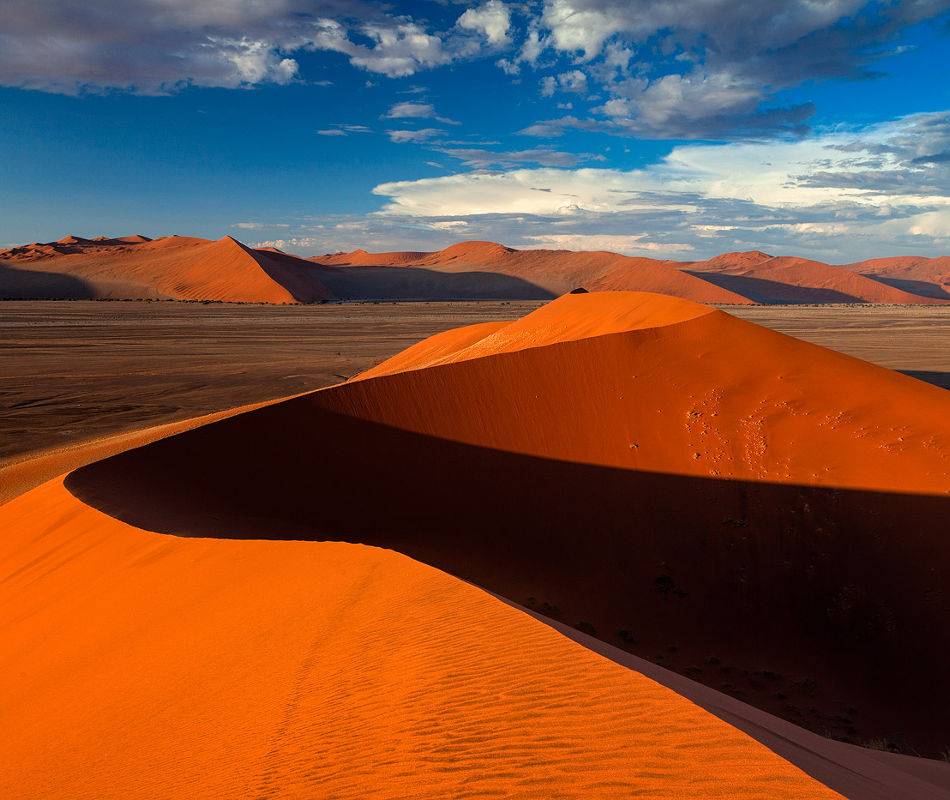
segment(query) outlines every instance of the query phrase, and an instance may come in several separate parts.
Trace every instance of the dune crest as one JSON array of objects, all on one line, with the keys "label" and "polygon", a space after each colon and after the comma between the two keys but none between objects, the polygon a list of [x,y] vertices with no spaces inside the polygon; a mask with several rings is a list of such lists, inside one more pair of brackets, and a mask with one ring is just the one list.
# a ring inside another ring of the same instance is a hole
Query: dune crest
[{"label": "dune crest", "polygon": [[644,293],[590,293],[565,296],[515,323],[477,326],[439,335],[347,383],[205,427],[76,471],[66,483],[77,496],[138,527],[186,536],[339,539],[393,548],[527,605],[529,596],[558,609],[562,619],[589,624],[611,643],[630,646],[622,631],[637,641],[635,652],[696,673],[716,688],[728,682],[742,698],[791,721],[860,741],[901,729],[919,752],[941,752],[950,715],[950,650],[941,633],[950,622],[950,600],[938,591],[934,565],[950,563],[950,543],[942,530],[950,505],[950,398],[946,391],[683,300]]}]

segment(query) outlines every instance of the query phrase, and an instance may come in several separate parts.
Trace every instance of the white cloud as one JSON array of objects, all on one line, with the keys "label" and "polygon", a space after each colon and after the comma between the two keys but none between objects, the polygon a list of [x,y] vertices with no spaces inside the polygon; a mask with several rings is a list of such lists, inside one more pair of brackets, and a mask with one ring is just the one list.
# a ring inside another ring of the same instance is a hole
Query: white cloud
[{"label": "white cloud", "polygon": [[629,255],[648,255],[655,257],[660,250],[664,253],[690,251],[694,249],[693,245],[681,243],[647,241],[647,233],[636,235],[587,234],[571,233],[569,234],[553,234],[531,235],[526,238],[532,243],[525,249],[535,249],[594,250],[608,251]]},{"label": "white cloud", "polygon": [[[595,4],[574,3],[569,0],[548,0],[544,5],[542,20],[543,24],[551,33],[550,41],[552,46],[558,50],[570,52],[581,51],[583,59],[590,60],[599,54],[606,39],[627,27],[621,9],[589,7]],[[636,4],[628,4],[632,7]]]},{"label": "white cloud", "polygon": [[587,76],[579,70],[575,69],[558,75],[558,81],[562,89],[566,91],[587,94],[588,88]]},{"label": "white cloud", "polygon": [[144,94],[166,94],[188,86],[236,88],[270,83],[285,84],[298,79],[299,66],[293,54],[313,49],[343,53],[353,66],[392,77],[406,76],[472,55],[463,45],[463,33],[454,34],[459,41],[447,48],[441,37],[409,18],[387,14],[383,6],[363,0],[324,0],[315,7],[311,0],[218,0],[198,3],[193,0],[126,0],[118,5],[112,0],[90,0],[65,4],[60,0],[5,0],[0,38],[0,85],[71,94],[118,89]]},{"label": "white cloud", "polygon": [[409,22],[392,25],[375,23],[365,25],[361,32],[375,42],[372,48],[352,44],[348,41],[337,49],[350,56],[350,62],[356,66],[392,77],[402,77],[412,75],[421,70],[448,64],[453,60],[451,54],[444,50],[442,40],[437,36],[429,34],[417,24]]},{"label": "white cloud", "polygon": [[480,148],[462,148],[452,149],[446,148],[441,151],[446,154],[463,161],[464,165],[477,169],[486,169],[492,166],[511,166],[521,163],[533,163],[548,166],[573,166],[582,160],[586,160],[592,157],[587,155],[580,156],[570,153],[541,148],[525,150],[496,152]]},{"label": "white cloud", "polygon": [[466,229],[469,225],[468,221],[461,220],[447,220],[445,221],[435,221],[427,224],[428,227],[434,230],[444,230],[449,231]]},{"label": "white cloud", "polygon": [[347,135],[345,131],[338,128],[332,129],[321,129],[316,131],[318,135],[325,136],[345,136]]},{"label": "white cloud", "polygon": [[[549,225],[578,223],[584,232],[560,232],[556,235],[594,235],[590,228],[606,228],[596,235],[629,235],[630,220],[649,216],[651,223],[651,240],[667,250],[674,244],[722,243],[722,249],[765,249],[775,243],[820,257],[890,254],[899,251],[950,250],[950,112],[914,115],[858,130],[832,129],[799,141],[676,146],[661,162],[638,170],[526,168],[497,172],[478,172],[381,184],[373,190],[388,201],[380,213],[390,217],[433,218],[505,215],[549,220]],[[609,230],[619,224],[627,230]]]},{"label": "white cloud", "polygon": [[479,7],[466,10],[459,18],[456,24],[461,28],[474,31],[484,35],[490,45],[503,45],[509,42],[508,32],[510,27],[510,13],[506,5],[499,0],[489,0]]},{"label": "white cloud", "polygon": [[390,130],[386,132],[390,140],[396,143],[418,143],[428,141],[444,134],[444,130],[432,128],[425,128],[416,130]]},{"label": "white cloud", "polygon": [[438,116],[433,105],[427,103],[401,102],[393,105],[383,118],[396,119],[433,119],[446,124],[457,125],[461,123],[445,117]]},{"label": "white cloud", "polygon": [[239,222],[231,225],[231,227],[246,230],[257,230],[279,228],[289,228],[291,225],[284,223],[270,223],[248,222]]},{"label": "white cloud", "polygon": [[[764,104],[778,92],[807,80],[869,76],[873,61],[901,50],[899,46],[885,47],[902,31],[923,20],[937,19],[950,9],[948,0],[872,3],[867,0],[773,0],[756,4],[723,0],[544,0],[539,22],[538,46],[574,60],[577,70],[606,94],[606,103],[599,109],[620,123],[616,132],[671,138],[730,138],[737,133],[749,137],[801,135],[814,109],[808,104],[792,108],[769,108]],[[550,83],[543,84],[547,93],[554,91]]]}]

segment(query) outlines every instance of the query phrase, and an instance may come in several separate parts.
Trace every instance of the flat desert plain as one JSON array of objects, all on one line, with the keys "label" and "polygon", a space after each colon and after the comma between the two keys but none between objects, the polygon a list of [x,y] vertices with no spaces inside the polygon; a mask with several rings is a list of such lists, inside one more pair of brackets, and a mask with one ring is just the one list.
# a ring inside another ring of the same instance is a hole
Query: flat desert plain
[{"label": "flat desert plain", "polygon": [[[103,437],[304,392],[341,382],[428,336],[451,328],[491,321],[515,320],[541,306],[542,302],[365,303],[292,306],[158,302],[10,301],[0,304],[0,414],[4,419],[0,450],[0,469],[36,454]],[[935,306],[725,306],[730,314],[950,389],[950,308]]]}]

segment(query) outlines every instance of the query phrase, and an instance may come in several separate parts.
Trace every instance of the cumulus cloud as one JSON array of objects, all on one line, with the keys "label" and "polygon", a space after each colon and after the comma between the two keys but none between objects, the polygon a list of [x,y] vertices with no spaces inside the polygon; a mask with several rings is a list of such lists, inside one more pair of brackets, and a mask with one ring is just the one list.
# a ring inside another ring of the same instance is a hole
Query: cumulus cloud
[{"label": "cumulus cloud", "polygon": [[[194,2],[190,0],[89,0],[71,4],[60,0],[6,0],[0,38],[0,85],[72,94],[118,89],[145,94],[169,93],[187,86],[238,88],[269,83],[284,84],[300,79],[297,53],[315,49],[343,53],[353,66],[394,78],[447,64],[468,52],[462,46],[447,46],[441,37],[410,18],[390,15],[382,5],[358,0],[244,0],[240,2]],[[491,36],[498,29],[490,24]]]},{"label": "cumulus cloud", "polygon": [[325,43],[325,49],[335,49],[348,55],[353,65],[392,77],[402,77],[412,75],[422,69],[427,69],[450,63],[453,56],[443,48],[442,40],[437,36],[430,34],[413,22],[396,24],[376,23],[364,25],[361,32],[373,41],[373,47],[358,46],[347,39]]},{"label": "cumulus cloud", "polygon": [[[883,55],[900,49],[883,47],[903,30],[919,22],[940,17],[950,9],[950,0],[918,0],[912,2],[853,0],[777,0],[767,3],[736,3],[731,0],[557,0],[545,0],[538,24],[542,49],[574,60],[577,72],[607,94],[608,100],[595,111],[620,124],[617,132],[679,138],[726,138],[732,135],[803,135],[813,109],[806,105],[789,108],[768,108],[768,101],[777,92],[809,80],[843,77],[873,77],[873,64]],[[565,90],[564,74],[544,77],[541,93],[551,95],[556,85]],[[575,91],[587,93],[587,85]]]},{"label": "cumulus cloud", "polygon": [[760,105],[765,98],[765,92],[760,84],[725,73],[706,74],[696,70],[686,75],[667,75],[652,82],[628,81],[617,91],[618,95],[595,110],[611,119],[619,131],[682,138],[717,138],[721,136],[752,138],[779,132],[802,135],[807,131],[806,121],[815,111],[810,103],[787,108],[760,109]]},{"label": "cumulus cloud", "polygon": [[511,24],[510,13],[506,5],[499,0],[489,0],[479,7],[466,10],[459,18],[456,23],[458,27],[477,32],[484,36],[490,45],[503,45],[509,42],[508,32]]},{"label": "cumulus cloud", "polygon": [[[877,255],[950,249],[950,161],[927,159],[950,150],[950,112],[914,115],[858,130],[830,130],[801,140],[682,145],[658,163],[638,170],[525,168],[490,173],[480,172],[381,184],[373,192],[388,199],[381,213],[389,217],[469,219],[497,215],[547,221],[548,226],[569,225],[576,229],[562,235],[630,235],[630,226],[650,220],[650,239],[665,245],[688,245],[707,251],[777,247],[831,260],[850,260]],[[873,178],[863,179],[854,164],[874,163]]]}]

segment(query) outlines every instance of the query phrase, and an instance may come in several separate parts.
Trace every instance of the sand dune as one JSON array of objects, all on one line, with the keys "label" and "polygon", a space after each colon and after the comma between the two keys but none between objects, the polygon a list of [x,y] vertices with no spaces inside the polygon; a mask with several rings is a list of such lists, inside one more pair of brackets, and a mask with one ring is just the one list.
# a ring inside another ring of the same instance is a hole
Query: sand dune
[{"label": "sand dune", "polygon": [[255,251],[229,237],[216,241],[173,236],[151,241],[143,237],[127,237],[102,241],[85,240],[71,236],[49,245],[31,245],[0,252],[0,296],[21,298],[114,299],[169,299],[283,303],[308,302],[327,299],[329,293],[319,282],[299,266],[307,263],[281,254]]},{"label": "sand dune", "polygon": [[262,796],[343,798],[550,797],[628,797],[634,792],[657,798],[831,798],[839,796],[738,730],[637,672],[613,664],[469,585],[389,550],[339,543],[188,540],[136,530],[79,503],[57,480],[0,509],[5,534],[1,586],[5,643],[19,657],[2,661],[0,673],[11,692],[0,716],[8,736],[0,762],[3,797],[137,798],[208,798]]},{"label": "sand dune", "polygon": [[857,302],[902,304],[911,303],[927,304],[940,302],[939,298],[929,295],[916,294],[847,269],[797,257],[772,257],[758,251],[722,255],[708,261],[681,265],[687,273],[701,277],[759,303],[828,303]]},{"label": "sand dune", "polygon": [[950,257],[944,256],[937,258],[909,257],[881,258],[845,265],[844,268],[914,294],[950,301]]},{"label": "sand dune", "polygon": [[87,466],[0,506],[0,626],[15,658],[0,662],[0,679],[15,691],[0,711],[0,725],[17,732],[0,759],[0,787],[8,797],[208,797],[262,795],[341,797],[629,797],[832,798],[939,797],[950,785],[950,764],[912,769],[791,732],[768,715],[605,649],[606,659],[464,581],[491,589],[540,613],[686,672],[699,681],[814,728],[846,715],[855,737],[904,731],[906,745],[933,753],[946,746],[950,653],[944,638],[950,605],[939,587],[950,549],[944,530],[950,482],[946,392],[687,301],[642,292],[568,295],[513,323],[488,323],[438,335],[345,384],[233,416]]},{"label": "sand dune", "polygon": [[[362,291],[398,280],[418,284],[434,275],[455,276],[456,281],[446,281],[445,290],[472,292],[490,286],[492,292],[507,291],[513,299],[549,299],[581,286],[590,290],[634,290],[662,292],[706,303],[749,303],[745,297],[684,273],[665,263],[650,259],[635,259],[608,252],[582,252],[539,250],[515,250],[496,243],[475,241],[459,243],[439,252],[370,254],[363,251],[311,259],[318,263],[339,267],[347,274],[360,269]],[[350,285],[338,286],[329,278],[329,283],[340,297],[349,297],[361,289]],[[415,292],[431,291],[430,287],[420,286]],[[413,291],[411,285],[402,291]],[[395,266],[403,269],[394,273]]]},{"label": "sand dune", "polygon": [[943,390],[683,300],[638,293],[594,293],[564,297],[517,322],[443,334],[346,384],[178,436],[76,472],[67,483],[81,497],[139,527],[182,535],[338,539],[389,546],[526,604],[531,596],[575,625],[583,621],[615,644],[636,640],[635,649],[795,722],[859,741],[901,732],[917,751],[935,753],[947,746],[950,650],[943,635],[950,613],[940,576],[950,554],[944,530],[950,486],[950,396]]},{"label": "sand dune", "polygon": [[[387,282],[396,279],[389,267],[401,267],[407,272],[395,274],[405,283],[414,277],[411,272],[477,275],[483,283],[489,275],[505,275],[528,283],[514,296],[520,299],[552,297],[582,286],[591,291],[648,291],[673,295],[699,302],[725,304],[770,303],[867,303],[928,304],[950,299],[929,284],[896,281],[876,274],[860,274],[859,265],[840,267],[800,258],[771,256],[760,251],[728,253],[702,262],[680,262],[621,256],[617,253],[538,250],[515,250],[493,242],[463,242],[437,252],[396,252],[373,254],[361,250],[318,257],[310,260],[329,266],[340,267],[346,275],[360,274],[362,286],[386,287],[391,294],[400,291]],[[335,290],[344,298],[360,290],[346,282]]]},{"label": "sand dune", "polygon": [[303,303],[325,300],[457,300],[464,299],[549,300],[580,286],[591,291],[650,291],[711,304],[792,303],[849,303],[938,304],[950,302],[950,259],[889,259],[839,267],[795,257],[773,257],[759,251],[724,254],[703,262],[679,262],[621,256],[617,253],[513,249],[493,242],[464,241],[437,252],[418,251],[371,253],[361,250],[303,259],[270,247],[251,249],[228,236],[216,242],[175,236],[152,240],[142,236],[86,239],[70,235],[54,243],[24,245],[0,252],[0,297],[27,299],[85,298],[222,300],[276,303]]}]

